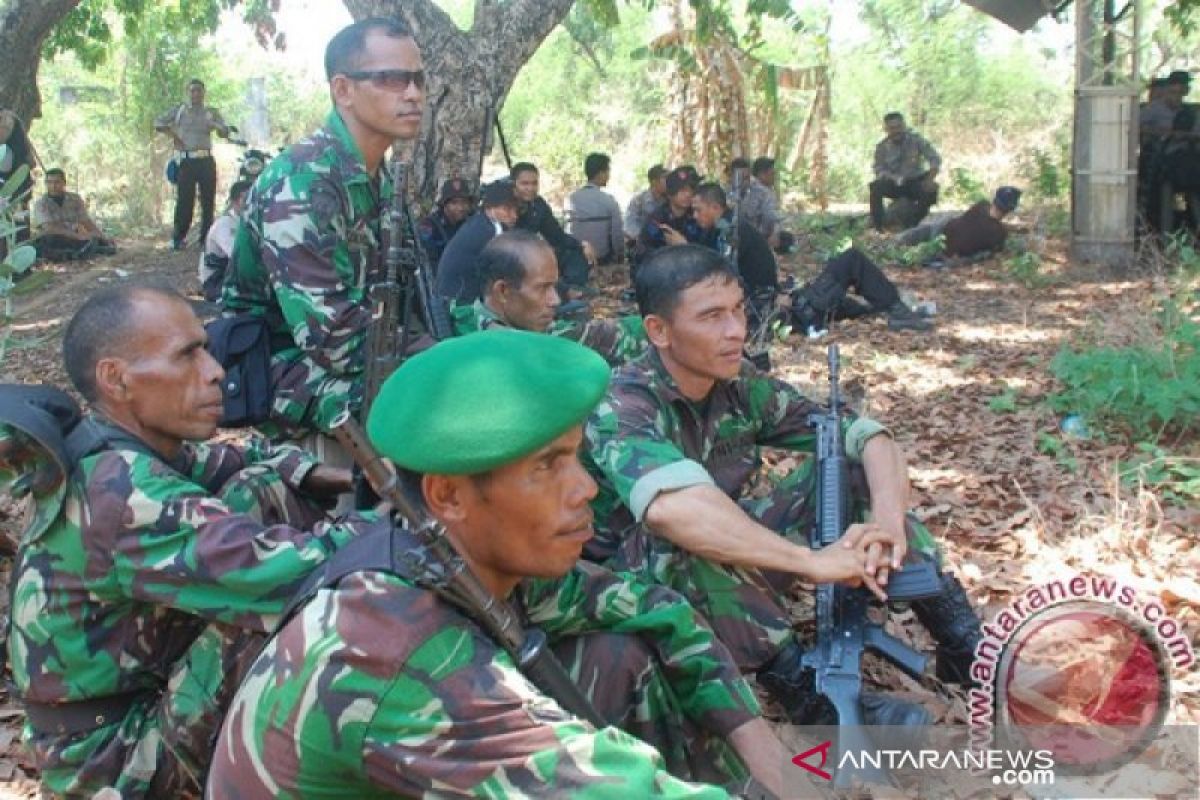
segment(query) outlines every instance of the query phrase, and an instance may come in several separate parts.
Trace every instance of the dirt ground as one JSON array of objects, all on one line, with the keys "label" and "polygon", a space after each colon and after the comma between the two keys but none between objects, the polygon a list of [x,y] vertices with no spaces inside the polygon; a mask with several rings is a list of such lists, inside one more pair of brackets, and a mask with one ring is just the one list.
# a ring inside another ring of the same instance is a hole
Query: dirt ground
[{"label": "dirt ground", "polygon": [[[1097,439],[1062,438],[1058,419],[1043,400],[1056,386],[1047,366],[1062,344],[1077,332],[1144,314],[1153,302],[1151,278],[1116,279],[1070,264],[1050,246],[1051,285],[1031,290],[1009,281],[996,261],[950,270],[888,268],[889,275],[916,298],[937,303],[937,330],[931,334],[894,333],[879,318],[837,323],[830,336],[815,342],[795,333],[771,347],[775,373],[825,397],[825,343],[835,340],[841,347],[844,392],[865,412],[887,423],[908,453],[917,513],[944,539],[948,560],[987,620],[1027,587],[1082,573],[1116,578],[1159,603],[1186,629],[1194,647],[1200,634],[1200,551],[1197,547],[1200,509],[1163,504],[1153,493],[1121,485],[1114,479],[1115,462],[1131,455],[1127,447]],[[44,285],[17,299],[15,341],[3,367],[3,381],[66,383],[58,352],[64,322],[91,290],[120,281],[152,281],[195,295],[197,253],[167,253],[160,243],[138,242],[126,245],[120,254],[87,264],[45,269]],[[8,697],[0,701],[0,796],[32,797],[30,761],[18,746],[20,713]],[[926,704],[944,722],[966,722],[967,710],[962,694],[872,664],[868,674],[885,687]],[[1200,723],[1200,679],[1194,670],[1174,676],[1169,720]],[[922,647],[930,642],[907,613],[893,627]],[[619,278],[610,274],[601,277],[607,293],[596,304],[602,311],[615,309]],[[0,497],[0,531],[16,533],[18,511]],[[1056,456],[1038,451],[1040,434],[1053,435],[1063,443]],[[787,456],[775,458],[775,467],[787,467]],[[1004,394],[1013,402],[988,402]],[[6,576],[9,557],[0,558]]]}]

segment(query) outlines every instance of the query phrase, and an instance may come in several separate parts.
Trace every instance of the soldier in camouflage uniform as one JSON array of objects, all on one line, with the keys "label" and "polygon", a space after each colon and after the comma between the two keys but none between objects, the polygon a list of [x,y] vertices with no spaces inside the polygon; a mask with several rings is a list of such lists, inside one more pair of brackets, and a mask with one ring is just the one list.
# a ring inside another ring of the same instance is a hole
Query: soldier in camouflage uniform
[{"label": "soldier in camouflage uniform", "polygon": [[[222,410],[221,369],[204,348],[204,330],[185,300],[171,292],[123,287],[99,292],[82,307],[65,331],[64,349],[69,375],[94,412],[76,424],[69,420],[70,478],[51,492],[37,479],[30,490],[44,511],[23,538],[15,570],[10,645],[13,677],[28,716],[24,733],[48,795],[83,798],[109,786],[125,797],[198,797],[220,716],[243,672],[295,586],[334,550],[372,522],[368,516],[333,525],[306,495],[325,498],[349,487],[349,472],[319,466],[301,450],[253,441],[247,446],[193,444],[213,434]],[[29,447],[7,447],[0,480],[28,470]]]},{"label": "soldier in camouflage uniform", "polygon": [[[858,465],[859,498],[868,497],[872,522],[852,525],[846,535],[860,537],[866,555],[861,564],[844,564],[845,548],[835,546],[812,551],[806,545],[815,510],[812,458],[780,480],[765,497],[748,494],[749,482],[761,465],[761,445],[811,453],[816,436],[808,415],[820,408],[788,384],[761,374],[741,359],[746,328],[743,292],[726,261],[714,252],[691,244],[661,250],[638,274],[636,289],[651,348],[646,355],[616,372],[610,392],[586,424],[586,461],[601,487],[596,501],[597,537],[588,545],[587,557],[682,592],[703,612],[744,671],[758,671],[762,683],[783,702],[794,722],[812,723],[812,674],[799,663],[802,652],[792,633],[780,592],[800,577],[809,583],[859,579],[883,597],[887,572],[901,564],[907,552],[917,551],[922,558],[936,558],[935,544],[923,526],[905,526],[908,487],[903,457],[883,426],[865,417],[846,419],[844,434],[846,457]],[[978,621],[957,582],[946,575],[946,597],[912,604],[939,641],[939,666],[947,677],[965,677],[978,635]],[[866,709],[870,722],[892,725],[921,719],[918,712],[872,696]]]},{"label": "soldier in camouflage uniform", "polygon": [[598,352],[612,365],[619,365],[644,352],[647,345],[640,316],[626,316],[615,321],[598,319],[583,321],[554,319],[560,300],[556,287],[559,277],[554,250],[538,235],[521,229],[504,233],[491,240],[482,251],[478,267],[484,296],[470,305],[456,305],[452,311],[456,334],[460,335],[498,327],[507,327],[549,334],[576,341]]},{"label": "soldier in camouflage uniform", "polygon": [[[582,420],[604,393],[610,370],[596,353],[556,337],[510,330],[492,330],[446,341],[409,360],[386,382],[372,408],[367,432],[379,451],[410,472],[407,481],[492,598],[511,600],[525,620],[542,628],[574,680],[609,725],[599,729],[568,712],[516,667],[512,658],[468,613],[430,589],[418,566],[408,574],[359,566],[330,579],[264,649],[230,707],[214,756],[209,785],[211,798],[343,798],[408,796],[725,797],[724,790],[684,780],[722,781],[747,771],[778,793],[783,748],[761,719],[755,699],[722,646],[682,598],[663,587],[635,584],[577,558],[592,529],[588,502],[596,488],[577,459]],[[424,550],[425,544],[403,531],[395,551]],[[480,385],[488,387],[487,403],[477,402]]]},{"label": "soldier in camouflage uniform", "polygon": [[[391,197],[390,180],[381,162],[395,139],[413,139],[418,133],[423,104],[424,77],[420,54],[409,32],[393,19],[369,19],[352,24],[337,34],[326,49],[325,64],[334,106],[323,128],[272,160],[250,193],[224,289],[223,304],[227,312],[248,312],[265,317],[272,333],[273,416],[265,432],[296,437],[327,431],[343,413],[360,409],[363,398],[363,347],[371,312],[367,294],[381,274],[381,198]],[[309,442],[318,454],[333,451],[327,437],[319,436]]]}]

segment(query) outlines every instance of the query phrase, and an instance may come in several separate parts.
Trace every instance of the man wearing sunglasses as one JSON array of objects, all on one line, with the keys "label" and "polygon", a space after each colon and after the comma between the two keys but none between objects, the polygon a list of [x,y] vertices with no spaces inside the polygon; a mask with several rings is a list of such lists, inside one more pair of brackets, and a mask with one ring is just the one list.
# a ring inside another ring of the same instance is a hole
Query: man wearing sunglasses
[{"label": "man wearing sunglasses", "polygon": [[367,292],[382,270],[382,209],[392,192],[384,158],[395,139],[410,140],[418,136],[424,103],[425,79],[420,52],[408,29],[395,19],[371,18],[353,23],[335,35],[326,48],[325,65],[333,107],[323,127],[270,162],[250,193],[223,289],[223,304],[227,313],[250,313],[264,317],[271,333],[273,402],[271,419],[261,428],[270,436],[295,440],[339,466],[349,466],[349,459],[326,433],[345,411],[357,412],[363,399],[364,342],[371,315]]}]

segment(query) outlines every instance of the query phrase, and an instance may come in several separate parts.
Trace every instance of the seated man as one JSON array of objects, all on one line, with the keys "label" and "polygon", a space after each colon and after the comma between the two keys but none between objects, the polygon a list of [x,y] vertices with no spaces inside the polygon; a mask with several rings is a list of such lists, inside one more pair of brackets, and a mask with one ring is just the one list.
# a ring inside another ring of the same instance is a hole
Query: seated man
[{"label": "seated man", "polygon": [[589,243],[582,242],[564,231],[547,203],[539,194],[540,175],[536,166],[527,162],[521,162],[512,166],[510,174],[519,204],[519,214],[515,227],[540,234],[554,249],[562,277],[562,287],[566,292],[585,294],[589,277],[589,265],[596,264],[596,254]]},{"label": "seated man", "polygon": [[248,180],[238,180],[230,188],[226,209],[214,222],[208,233],[200,259],[199,272],[202,294],[207,301],[216,302],[220,299],[222,287],[232,253],[237,231],[245,205],[246,196],[252,186],[252,182]]},{"label": "seated man", "polygon": [[[616,371],[606,400],[592,414],[585,429],[585,462],[601,487],[596,499],[597,537],[585,549],[588,558],[674,588],[703,613],[744,671],[753,671],[799,725],[820,717],[813,696],[814,673],[804,666],[783,598],[787,587],[798,579],[811,583],[845,581],[848,576],[836,564],[849,551],[836,545],[814,551],[791,540],[812,530],[816,503],[811,457],[760,498],[747,492],[761,464],[760,446],[811,452],[816,438],[809,414],[821,408],[787,383],[758,372],[741,358],[747,330],[742,288],[726,261],[706,248],[690,245],[663,249],[642,267],[636,279],[637,297],[651,347],[645,356]],[[937,549],[928,530],[906,518],[909,491],[904,457],[885,427],[876,421],[848,416],[844,430],[845,449],[860,502],[869,504],[871,522],[850,526],[846,536],[861,535],[872,543],[864,581],[875,590],[886,589],[886,574],[910,556],[937,558]],[[938,672],[945,678],[965,680],[972,661],[980,624],[956,579],[945,574],[943,595],[911,604],[938,644]],[[863,698],[868,724],[905,724],[924,719],[922,711],[894,700]]]},{"label": "seated man", "polygon": [[574,237],[590,246],[598,264],[618,263],[624,258],[624,242],[622,216],[619,204],[605,189],[610,177],[611,161],[608,155],[601,153],[591,153],[586,157],[584,165],[587,182],[584,186],[569,195],[567,201],[568,232]]},{"label": "seated man", "polygon": [[[779,286],[778,265],[768,241],[744,216],[739,222],[736,240],[737,250],[737,269],[750,296],[756,298],[768,294],[772,300]],[[693,201],[693,218],[696,226],[688,228],[692,235],[687,239],[693,243],[702,245],[729,257],[734,243],[731,212],[728,208],[724,190],[717,183],[704,183],[697,188]]]},{"label": "seated man", "polygon": [[67,372],[92,411],[68,433],[67,446],[74,464],[61,510],[37,535],[23,540],[15,569],[10,649],[13,675],[27,714],[25,735],[47,793],[86,798],[108,786],[127,798],[199,796],[217,725],[242,673],[289,596],[315,566],[371,523],[371,517],[352,517],[335,525],[308,496],[323,499],[350,486],[350,472],[317,465],[304,451],[253,440],[246,447],[198,443],[212,435],[222,412],[222,370],[205,349],[205,332],[186,300],[171,291],[123,286],[102,290],[86,301],[67,326],[63,346]]},{"label": "seated man", "polygon": [[113,255],[116,251],[113,241],[105,236],[89,215],[84,200],[76,193],[66,191],[66,173],[60,168],[51,168],[45,172],[46,194],[35,201],[31,210],[32,244],[37,250],[39,258],[55,261],[82,260],[94,255]]},{"label": "seated man", "polygon": [[[369,415],[368,434],[379,451],[404,469],[409,492],[476,579],[488,603],[520,603],[523,621],[540,627],[605,726],[594,726],[563,707],[571,704],[516,667],[512,656],[478,619],[479,609],[460,604],[431,589],[425,569],[444,566],[424,538],[405,529],[380,537],[377,550],[416,554],[412,558],[364,566],[331,562],[331,573],[257,658],[231,707],[218,740],[209,786],[210,796],[260,800],[279,797],[528,796],[725,797],[724,791],[683,781],[721,782],[748,772],[780,796],[783,748],[762,719],[752,692],[711,632],[677,593],[632,582],[577,559],[592,530],[589,502],[597,488],[578,461],[582,421],[604,394],[610,371],[602,358],[575,343],[527,332],[494,330],[445,341],[406,361],[384,385]],[[846,550],[848,563],[862,561],[858,553]]]},{"label": "seated man", "polygon": [[884,198],[905,198],[912,203],[911,215],[898,227],[909,228],[920,222],[937,200],[937,185],[935,180],[941,165],[941,157],[929,142],[919,134],[907,129],[903,116],[897,112],[891,112],[884,116],[885,137],[876,146],[874,157],[875,180],[869,185],[871,221],[875,229],[882,232],[885,224]]},{"label": "seated man", "polygon": [[482,250],[491,239],[514,226],[518,216],[518,203],[511,180],[499,180],[485,187],[482,193],[481,208],[466,221],[447,246],[438,264],[435,290],[440,296],[462,303],[470,303],[480,297],[478,262]]},{"label": "seated man", "polygon": [[632,247],[650,216],[666,201],[666,180],[667,170],[659,163],[649,169],[647,176],[649,186],[630,200],[625,213],[624,224],[624,231],[628,247]]},{"label": "seated man", "polygon": [[1001,220],[1016,209],[1022,192],[1012,186],[1002,186],[997,190],[991,203],[982,200],[974,204],[963,214],[950,218],[917,226],[897,235],[896,240],[899,244],[909,246],[932,240],[939,236],[944,236],[943,253],[950,258],[966,258],[1002,250],[1007,237],[1007,230]]},{"label": "seated man", "polygon": [[616,321],[599,319],[583,321],[556,320],[555,315],[561,301],[556,288],[559,276],[553,249],[538,235],[522,230],[504,232],[489,242],[482,252],[478,263],[483,297],[470,305],[457,305],[451,310],[457,335],[495,328],[508,328],[545,333],[576,341],[598,352],[612,365],[620,365],[645,351],[646,341],[641,317],[625,316]]},{"label": "seated man", "polygon": [[753,162],[749,183],[745,186],[739,209],[739,216],[744,219],[766,239],[771,248],[778,252],[790,252],[795,243],[795,236],[782,228],[783,218],[779,210],[779,204],[775,189],[776,172],[774,158],[760,157]]},{"label": "seated man", "polygon": [[429,263],[436,266],[450,241],[465,223],[475,206],[475,198],[467,181],[460,178],[452,178],[445,181],[442,185],[437,207],[418,223],[418,235],[427,255]]},{"label": "seated man", "polygon": [[682,244],[701,235],[693,216],[693,202],[696,186],[689,168],[677,168],[667,175],[665,181],[666,200],[649,217],[640,230],[635,251],[631,279],[636,275],[636,268],[655,251],[667,245]]}]

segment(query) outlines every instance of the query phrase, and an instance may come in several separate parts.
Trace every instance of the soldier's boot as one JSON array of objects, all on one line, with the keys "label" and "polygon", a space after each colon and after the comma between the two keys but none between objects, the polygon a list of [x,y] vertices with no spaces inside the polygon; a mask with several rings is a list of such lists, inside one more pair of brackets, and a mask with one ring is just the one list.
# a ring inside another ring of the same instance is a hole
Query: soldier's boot
[{"label": "soldier's boot", "polygon": [[942,574],[941,581],[943,590],[941,594],[933,598],[912,602],[912,607],[918,619],[927,629],[937,644],[935,675],[944,682],[968,686],[972,683],[970,673],[976,647],[981,637],[980,620],[962,586],[952,574]]},{"label": "soldier's boot", "polygon": [[918,314],[901,301],[897,301],[894,305],[887,310],[887,322],[889,330],[904,331],[929,331],[934,327],[934,323],[928,319]]},{"label": "soldier's boot", "polygon": [[[803,664],[803,648],[793,640],[770,662],[757,673],[758,681],[783,707],[790,722],[796,725],[837,725],[839,721],[833,705],[816,691],[816,672]],[[894,725],[917,726],[930,724],[930,715],[922,706],[883,694],[863,692],[860,701],[865,725]]]}]

